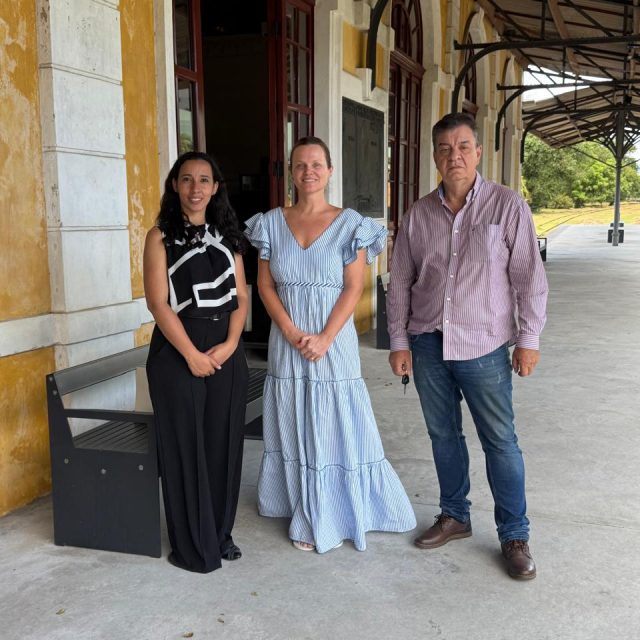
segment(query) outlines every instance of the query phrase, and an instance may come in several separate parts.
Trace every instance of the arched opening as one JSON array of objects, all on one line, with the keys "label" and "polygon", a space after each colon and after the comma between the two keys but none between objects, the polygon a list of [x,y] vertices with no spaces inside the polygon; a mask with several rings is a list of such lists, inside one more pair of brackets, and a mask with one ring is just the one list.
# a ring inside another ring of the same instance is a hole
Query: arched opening
[{"label": "arched opening", "polygon": [[[476,66],[472,64],[464,79],[464,98],[462,104],[462,111],[471,114],[475,118],[478,111],[478,98],[477,75]],[[471,48],[464,51],[463,66],[466,65],[475,52]],[[474,40],[469,32],[465,40],[465,44],[472,45]]]},{"label": "arched opening", "polygon": [[420,4],[418,0],[393,0],[391,12],[391,24],[395,34],[395,48],[390,57],[389,106],[388,163],[389,180],[387,193],[389,214],[390,250],[402,215],[419,195],[420,120],[423,67],[423,34]]},{"label": "arched opening", "polygon": [[[518,188],[515,183],[514,159],[517,155],[514,151],[514,141],[516,133],[517,113],[517,104],[511,104],[508,108],[503,119],[503,126],[500,136],[501,183],[512,188]],[[505,62],[501,80],[503,85],[515,85],[514,60],[510,57]],[[502,105],[513,93],[513,91],[502,91]]]}]

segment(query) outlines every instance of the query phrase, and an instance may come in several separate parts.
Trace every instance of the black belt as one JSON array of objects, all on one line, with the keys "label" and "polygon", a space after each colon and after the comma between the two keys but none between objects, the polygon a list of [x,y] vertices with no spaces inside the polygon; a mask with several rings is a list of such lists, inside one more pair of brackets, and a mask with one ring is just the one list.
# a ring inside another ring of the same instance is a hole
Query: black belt
[{"label": "black belt", "polygon": [[179,315],[180,318],[184,318],[200,320],[218,321],[231,313],[228,311],[224,311],[206,316],[182,315]]}]

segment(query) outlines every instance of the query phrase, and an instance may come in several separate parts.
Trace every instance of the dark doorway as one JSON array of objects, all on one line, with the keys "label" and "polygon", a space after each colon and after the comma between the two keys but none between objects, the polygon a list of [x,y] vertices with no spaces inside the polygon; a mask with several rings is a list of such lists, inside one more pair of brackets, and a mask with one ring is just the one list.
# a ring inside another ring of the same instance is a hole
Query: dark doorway
[{"label": "dark doorway", "polygon": [[389,183],[388,187],[389,233],[388,256],[392,259],[393,242],[401,219],[409,207],[419,196],[420,117],[423,68],[422,63],[422,50],[423,36],[420,4],[418,0],[393,0],[391,19],[395,37],[394,49],[390,57],[389,105],[388,157]]},{"label": "dark doorway", "polygon": [[[204,119],[207,151],[216,157],[220,164],[226,181],[230,200],[242,222],[258,212],[265,212],[271,207],[270,186],[270,168],[269,49],[267,0],[249,2],[201,2],[202,62],[204,81]],[[251,288],[251,304],[245,341],[266,344],[271,324],[257,293],[257,252],[251,247],[245,259],[247,280]]]},{"label": "dark doorway", "polygon": [[[241,221],[278,205],[289,204],[293,196],[285,160],[293,143],[299,136],[313,134],[313,0],[249,0],[242,2],[209,2],[198,0],[174,0],[174,29],[177,127],[180,152],[192,149],[206,150],[218,160],[224,174],[231,201]],[[251,288],[251,309],[244,341],[263,344],[268,340],[270,321],[257,293],[257,252],[251,248],[245,260],[247,281]]]}]

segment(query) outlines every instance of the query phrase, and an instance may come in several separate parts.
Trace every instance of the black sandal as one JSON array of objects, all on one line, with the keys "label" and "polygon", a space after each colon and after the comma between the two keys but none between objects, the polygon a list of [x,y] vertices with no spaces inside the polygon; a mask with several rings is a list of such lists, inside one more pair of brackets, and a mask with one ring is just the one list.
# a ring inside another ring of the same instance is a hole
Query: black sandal
[{"label": "black sandal", "polygon": [[229,561],[233,561],[242,558],[242,553],[239,547],[232,542],[229,543],[221,553],[222,558]]}]

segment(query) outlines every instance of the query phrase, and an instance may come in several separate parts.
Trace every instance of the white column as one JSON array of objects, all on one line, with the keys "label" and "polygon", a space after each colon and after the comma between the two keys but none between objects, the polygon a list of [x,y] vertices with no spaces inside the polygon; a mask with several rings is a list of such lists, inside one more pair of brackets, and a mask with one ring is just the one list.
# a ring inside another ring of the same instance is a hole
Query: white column
[{"label": "white column", "polygon": [[60,368],[133,347],[133,332],[140,323],[139,307],[132,299],[129,255],[128,208],[126,175],[120,22],[118,0],[37,0],[41,122],[43,134],[44,185],[47,212],[49,264],[56,340],[56,366]]}]

